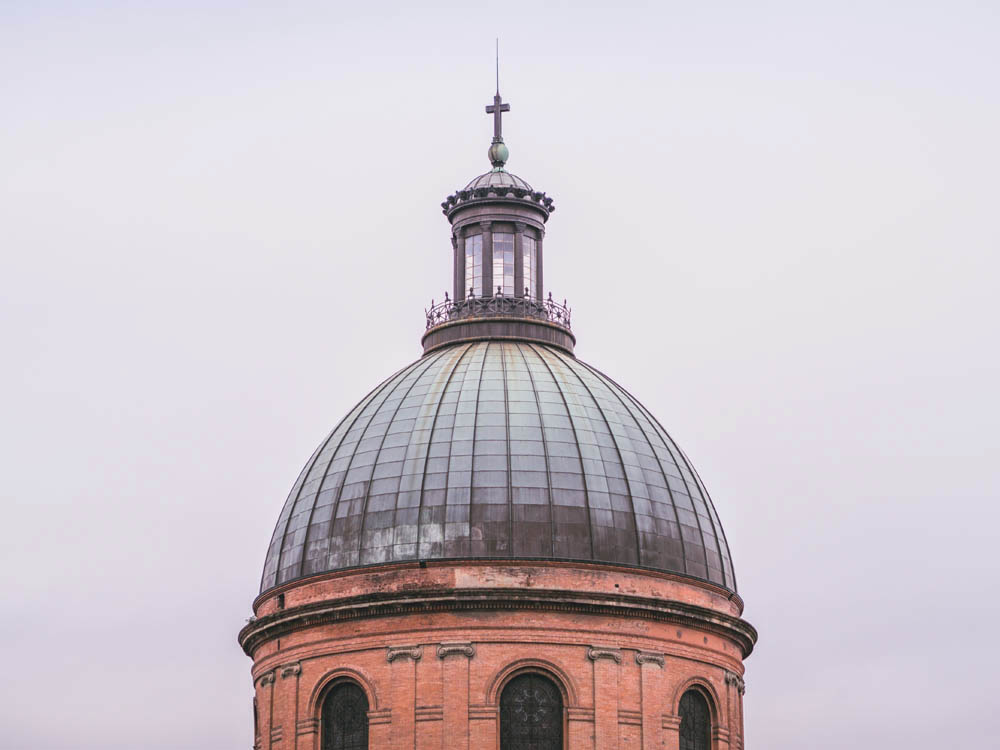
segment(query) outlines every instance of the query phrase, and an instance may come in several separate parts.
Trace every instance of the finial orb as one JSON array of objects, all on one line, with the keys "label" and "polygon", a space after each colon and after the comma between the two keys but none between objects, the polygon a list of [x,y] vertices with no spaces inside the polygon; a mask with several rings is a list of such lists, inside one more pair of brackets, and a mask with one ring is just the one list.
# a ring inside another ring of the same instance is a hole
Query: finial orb
[{"label": "finial orb", "polygon": [[488,157],[495,168],[503,168],[509,157],[509,151],[507,147],[502,141],[491,143],[488,153]]}]

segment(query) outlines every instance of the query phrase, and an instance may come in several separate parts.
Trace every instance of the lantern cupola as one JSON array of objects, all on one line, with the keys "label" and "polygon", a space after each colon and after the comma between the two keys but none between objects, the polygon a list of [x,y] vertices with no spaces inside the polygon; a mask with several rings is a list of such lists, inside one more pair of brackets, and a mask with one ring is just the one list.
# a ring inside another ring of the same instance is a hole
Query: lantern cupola
[{"label": "lantern cupola", "polygon": [[451,343],[496,338],[527,340],[557,346],[571,354],[576,340],[570,329],[570,311],[564,300],[561,304],[546,293],[543,283],[543,248],[546,222],[554,210],[553,199],[505,168],[510,154],[502,135],[502,115],[510,110],[509,103],[504,102],[498,90],[485,113],[493,115],[494,134],[487,154],[492,168],[446,198],[441,206],[452,227],[453,275],[451,294],[446,293],[444,302],[433,304],[426,312],[426,330],[422,340],[425,353]]}]

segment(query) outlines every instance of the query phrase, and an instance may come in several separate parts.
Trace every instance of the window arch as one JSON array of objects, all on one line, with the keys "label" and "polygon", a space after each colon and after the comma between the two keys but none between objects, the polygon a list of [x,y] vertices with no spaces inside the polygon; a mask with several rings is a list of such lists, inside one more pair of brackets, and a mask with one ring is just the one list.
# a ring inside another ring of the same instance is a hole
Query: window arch
[{"label": "window arch", "polygon": [[514,676],[503,689],[500,699],[500,750],[563,750],[563,701],[560,689],[552,680],[538,673],[529,672]]},{"label": "window arch", "polygon": [[337,683],[332,687],[323,701],[321,725],[321,750],[368,750],[368,700],[363,690],[354,682],[344,681]]},{"label": "window arch", "polygon": [[680,700],[679,711],[681,720],[680,727],[680,750],[711,750],[711,714],[708,702],[704,695],[698,690],[692,689],[685,692]]}]

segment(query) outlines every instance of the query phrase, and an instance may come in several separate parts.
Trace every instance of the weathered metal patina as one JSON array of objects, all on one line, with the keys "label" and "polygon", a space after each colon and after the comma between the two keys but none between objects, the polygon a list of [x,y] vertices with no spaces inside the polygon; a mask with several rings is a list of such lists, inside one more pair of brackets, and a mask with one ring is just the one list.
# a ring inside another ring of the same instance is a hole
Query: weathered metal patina
[{"label": "weathered metal patina", "polygon": [[636,398],[595,369],[555,347],[526,342],[494,340],[452,345],[428,354],[390,378],[359,403],[319,447],[296,481],[279,518],[265,563],[261,591],[295,579],[344,568],[410,560],[472,558],[496,559],[535,558],[610,562],[683,574],[736,591],[728,545],[707,491],[682,451]]}]

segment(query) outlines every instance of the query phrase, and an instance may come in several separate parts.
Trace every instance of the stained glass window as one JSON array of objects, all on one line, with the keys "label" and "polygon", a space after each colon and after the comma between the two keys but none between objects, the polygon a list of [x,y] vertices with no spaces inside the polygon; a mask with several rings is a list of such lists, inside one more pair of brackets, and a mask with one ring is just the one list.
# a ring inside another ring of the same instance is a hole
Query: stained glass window
[{"label": "stained glass window", "polygon": [[539,296],[535,288],[536,270],[536,243],[535,239],[526,235],[522,235],[524,287],[528,290],[527,296],[532,297]]},{"label": "stained glass window", "polygon": [[343,682],[334,687],[324,701],[322,712],[322,750],[368,750],[368,702],[365,694],[358,685],[350,682]]},{"label": "stained glass window", "polygon": [[681,698],[679,711],[681,719],[680,730],[680,750],[710,750],[711,728],[710,710],[706,699],[701,693],[695,690],[689,690]]},{"label": "stained glass window", "polygon": [[468,294],[471,289],[474,296],[482,296],[483,292],[482,285],[483,280],[482,267],[482,234],[468,237],[465,240],[465,293]]},{"label": "stained glass window", "polygon": [[494,293],[496,287],[500,287],[501,293],[505,296],[513,296],[514,292],[514,237],[513,233],[493,232],[493,279]]},{"label": "stained glass window", "polygon": [[563,750],[563,714],[562,697],[558,688],[552,681],[541,675],[530,673],[517,676],[505,687],[501,696],[500,716],[501,726],[501,750]]}]

